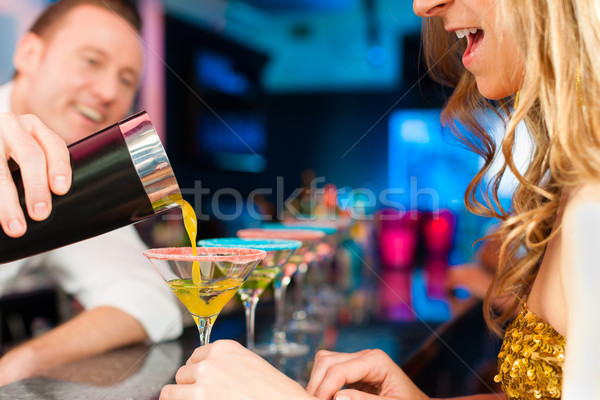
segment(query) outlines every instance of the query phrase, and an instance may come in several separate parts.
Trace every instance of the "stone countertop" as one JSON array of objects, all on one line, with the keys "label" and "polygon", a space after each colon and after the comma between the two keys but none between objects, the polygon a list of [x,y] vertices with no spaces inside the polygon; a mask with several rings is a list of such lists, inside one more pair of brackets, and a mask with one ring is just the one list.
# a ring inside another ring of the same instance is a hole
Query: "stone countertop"
[{"label": "stone countertop", "polygon": [[179,367],[184,364],[182,341],[174,341],[151,346],[141,345],[120,349],[98,356],[76,362],[50,370],[36,377],[20,381],[0,388],[0,400],[25,399],[44,400],[42,399],[81,400],[99,399],[108,400],[123,400],[127,399],[144,400],[157,399],[163,386],[172,382]]},{"label": "stone countertop", "polygon": [[[128,399],[143,400],[157,399],[163,386],[174,382],[174,377],[179,367],[183,365],[198,344],[197,332],[195,327],[185,329],[181,338],[175,341],[151,345],[138,345],[112,351],[108,353],[82,360],[47,371],[35,377],[0,387],[0,400],[34,399],[39,400],[89,400],[93,399],[110,400],[124,400]],[[362,348],[382,348],[397,362],[401,363],[412,353],[424,344],[440,324],[429,324],[422,321],[402,322],[382,322],[373,321],[363,326],[330,327],[323,332],[310,335],[304,334],[292,335],[291,339],[310,344],[311,351],[307,356],[290,359],[272,359],[268,360],[284,373],[302,384],[306,383],[313,356],[318,348],[327,348],[339,351],[356,351]],[[221,326],[224,331],[213,330],[211,341],[226,337],[226,332],[242,342],[244,321],[242,314],[227,317],[223,316],[214,328]],[[259,339],[269,336],[258,334]]]}]

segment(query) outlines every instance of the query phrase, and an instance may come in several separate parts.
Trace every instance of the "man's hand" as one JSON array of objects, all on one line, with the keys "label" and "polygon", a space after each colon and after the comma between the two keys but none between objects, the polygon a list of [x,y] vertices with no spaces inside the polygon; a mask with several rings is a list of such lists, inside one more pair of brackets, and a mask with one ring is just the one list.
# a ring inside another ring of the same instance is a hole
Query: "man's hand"
[{"label": "man's hand", "polygon": [[17,190],[10,171],[8,161],[12,159],[20,168],[24,187],[27,212],[31,219],[38,221],[43,220],[49,216],[51,209],[51,192],[57,195],[63,195],[70,189],[72,174],[68,149],[63,139],[43,124],[35,115],[17,115],[9,113],[0,113],[0,196],[2,200],[0,204],[0,224],[7,235],[13,237],[21,237],[26,231],[26,224],[23,210],[20,205]]}]

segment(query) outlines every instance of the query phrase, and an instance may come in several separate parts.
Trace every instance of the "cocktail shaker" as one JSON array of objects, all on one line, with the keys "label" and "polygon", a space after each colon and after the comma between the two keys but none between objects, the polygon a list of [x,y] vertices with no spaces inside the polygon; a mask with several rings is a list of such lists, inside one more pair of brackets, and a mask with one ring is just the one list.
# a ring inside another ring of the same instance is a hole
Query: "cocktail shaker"
[{"label": "cocktail shaker", "polygon": [[[153,216],[176,206],[181,199],[179,187],[164,149],[147,113],[140,112],[81,140],[69,146],[72,170],[72,186],[67,194],[60,196],[52,195],[52,210],[50,216],[42,221],[33,221],[26,214],[27,232],[20,238],[11,238],[0,231],[0,264],[30,256],[90,238]],[[23,186],[20,172],[17,168],[13,173],[22,208],[26,211]]]}]

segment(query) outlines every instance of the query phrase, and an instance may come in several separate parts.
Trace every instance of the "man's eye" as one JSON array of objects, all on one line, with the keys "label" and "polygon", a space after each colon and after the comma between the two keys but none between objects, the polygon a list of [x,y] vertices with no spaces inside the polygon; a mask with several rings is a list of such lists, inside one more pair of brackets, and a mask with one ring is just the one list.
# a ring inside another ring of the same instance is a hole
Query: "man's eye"
[{"label": "man's eye", "polygon": [[85,60],[89,65],[94,66],[99,64],[99,63],[96,59],[90,58],[86,58]]},{"label": "man's eye", "polygon": [[128,78],[121,77],[120,79],[121,83],[127,87],[132,87],[136,84],[135,83],[132,79]]}]

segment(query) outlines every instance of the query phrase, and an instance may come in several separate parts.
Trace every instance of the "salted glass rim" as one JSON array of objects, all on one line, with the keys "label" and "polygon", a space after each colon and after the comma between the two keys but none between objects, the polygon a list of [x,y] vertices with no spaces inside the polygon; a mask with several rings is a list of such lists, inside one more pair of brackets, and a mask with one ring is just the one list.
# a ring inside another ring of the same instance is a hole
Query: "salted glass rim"
[{"label": "salted glass rim", "polygon": [[164,248],[156,248],[145,250],[143,254],[150,259],[199,262],[204,261],[242,263],[247,263],[261,260],[266,257],[267,253],[263,250],[248,248],[218,247],[196,247],[197,255],[193,255],[193,247],[166,247]]}]

